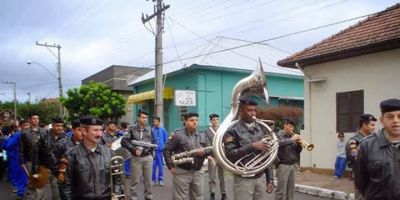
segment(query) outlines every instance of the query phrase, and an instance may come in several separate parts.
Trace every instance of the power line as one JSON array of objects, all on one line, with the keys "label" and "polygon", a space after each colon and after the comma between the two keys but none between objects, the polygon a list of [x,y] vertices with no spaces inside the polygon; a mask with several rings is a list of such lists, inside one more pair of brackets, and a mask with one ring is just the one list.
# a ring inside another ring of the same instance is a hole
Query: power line
[{"label": "power line", "polygon": [[185,57],[187,58],[182,58],[179,60],[171,60],[163,63],[166,64],[173,63],[179,61],[187,60],[200,57],[209,55],[219,53],[236,49],[243,47],[250,46],[256,44],[264,43],[265,42],[283,38],[299,34],[315,30],[331,26],[350,21],[358,19],[367,17],[372,15],[374,14],[367,14],[369,15],[365,15],[348,19],[332,23],[320,26],[291,33],[274,37],[258,41],[254,42],[248,44],[240,45],[233,47],[221,50],[210,52],[204,54],[200,54],[195,56]]}]

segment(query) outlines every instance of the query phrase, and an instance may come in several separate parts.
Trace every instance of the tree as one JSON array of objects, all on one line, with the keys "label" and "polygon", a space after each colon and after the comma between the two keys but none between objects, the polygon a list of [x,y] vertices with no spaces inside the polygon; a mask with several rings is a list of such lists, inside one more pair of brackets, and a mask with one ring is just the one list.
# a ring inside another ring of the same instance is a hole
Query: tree
[{"label": "tree", "polygon": [[126,114],[125,113],[125,104],[126,102],[123,96],[117,93],[112,91],[108,85],[91,81],[88,85],[82,85],[81,87],[69,89],[67,92],[67,97],[62,97],[61,100],[62,104],[68,109],[71,119],[76,119],[85,115],[91,114],[99,117],[106,120],[115,120]]},{"label": "tree", "polygon": [[[29,119],[30,114],[35,113],[39,114],[40,116],[40,121],[46,124],[52,123],[51,122],[51,118],[59,116],[59,101],[56,99],[43,99],[36,103],[30,104],[28,102],[22,103],[18,102],[17,105],[17,116],[23,119]],[[13,111],[14,107],[14,103],[12,102],[0,102],[0,111],[3,111],[5,109],[12,111]]]}]

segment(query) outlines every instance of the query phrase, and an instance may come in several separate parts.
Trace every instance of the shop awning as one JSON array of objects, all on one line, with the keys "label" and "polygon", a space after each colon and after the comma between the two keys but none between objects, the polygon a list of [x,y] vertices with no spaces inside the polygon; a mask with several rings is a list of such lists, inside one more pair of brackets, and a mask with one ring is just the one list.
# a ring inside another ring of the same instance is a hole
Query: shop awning
[{"label": "shop awning", "polygon": [[[151,90],[151,91],[144,92],[132,95],[129,96],[127,102],[128,104],[132,104],[144,101],[151,99],[155,99],[155,90]],[[163,91],[163,98],[166,99],[173,99],[173,89],[170,87],[165,87]]]}]

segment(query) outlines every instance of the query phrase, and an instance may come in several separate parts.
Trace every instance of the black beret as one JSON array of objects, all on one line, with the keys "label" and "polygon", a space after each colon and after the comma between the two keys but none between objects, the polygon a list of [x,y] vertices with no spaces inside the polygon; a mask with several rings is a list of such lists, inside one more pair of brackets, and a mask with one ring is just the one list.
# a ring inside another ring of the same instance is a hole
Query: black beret
[{"label": "black beret", "polygon": [[219,118],[219,115],[214,113],[209,115],[209,119],[212,120],[214,118]]},{"label": "black beret", "polygon": [[198,113],[190,112],[184,115],[184,119],[186,120],[192,117],[198,117],[199,116]]},{"label": "black beret", "polygon": [[73,120],[71,124],[72,125],[72,129],[74,129],[80,127],[80,120],[76,119],[77,120]]},{"label": "black beret", "polygon": [[256,101],[252,100],[251,97],[247,96],[241,96],[239,99],[241,105],[251,105],[255,106],[258,105]]},{"label": "black beret", "polygon": [[60,117],[56,117],[52,118],[52,123],[64,123],[64,120]]},{"label": "black beret", "polygon": [[362,114],[364,115],[360,115],[360,120],[359,118],[360,122],[378,121],[377,120],[373,115],[369,114]]},{"label": "black beret", "polygon": [[91,115],[87,115],[85,116],[80,119],[80,124],[87,125],[103,125],[104,123],[105,122],[101,119],[97,117]]},{"label": "black beret", "polygon": [[400,99],[389,99],[382,101],[380,104],[380,108],[382,113],[396,111],[400,111]]},{"label": "black beret", "polygon": [[296,126],[296,121],[294,119],[287,117],[288,118],[284,118],[284,123],[291,124],[294,126]]}]

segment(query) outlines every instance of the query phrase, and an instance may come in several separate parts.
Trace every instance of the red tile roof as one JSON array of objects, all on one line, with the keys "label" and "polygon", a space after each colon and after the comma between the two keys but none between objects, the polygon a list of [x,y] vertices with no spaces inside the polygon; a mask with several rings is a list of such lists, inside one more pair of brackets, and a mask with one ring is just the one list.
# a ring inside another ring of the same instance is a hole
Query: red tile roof
[{"label": "red tile roof", "polygon": [[309,65],[331,61],[365,54],[387,50],[391,49],[400,48],[400,4],[397,4],[379,13],[375,14],[360,22],[328,38],[323,40],[318,43],[299,52],[285,59],[279,61],[278,65],[286,67],[290,67],[294,68],[296,61],[302,67]]}]

